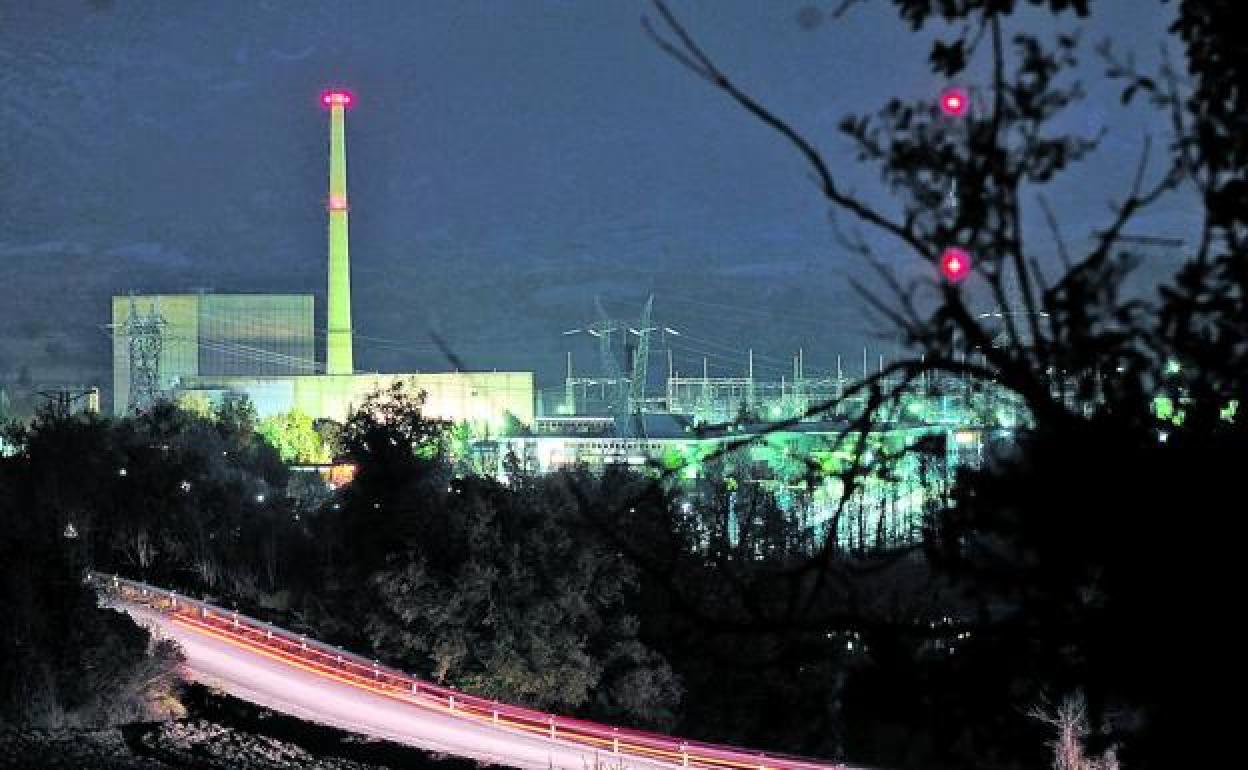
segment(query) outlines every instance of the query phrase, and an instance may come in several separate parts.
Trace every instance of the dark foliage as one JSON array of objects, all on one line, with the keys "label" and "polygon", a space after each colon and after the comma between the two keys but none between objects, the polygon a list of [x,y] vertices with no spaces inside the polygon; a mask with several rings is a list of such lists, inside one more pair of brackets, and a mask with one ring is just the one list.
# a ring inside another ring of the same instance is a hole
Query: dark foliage
[{"label": "dark foliage", "polygon": [[0,609],[5,619],[0,631],[0,723],[48,727],[105,725],[160,716],[176,706],[172,699],[178,650],[167,643],[153,644],[147,632],[117,611],[98,607],[94,591],[83,583],[86,550],[82,542],[95,519],[85,512],[92,506],[92,487],[80,487],[67,477],[58,478],[46,464],[53,457],[51,432],[59,431],[80,450],[92,446],[104,428],[95,420],[67,420],[45,416],[31,431],[9,431],[10,437],[18,439],[18,453],[0,459]]},{"label": "dark foliage", "polygon": [[[868,207],[843,188],[813,143],[734,85],[661,3],[657,8],[668,38],[647,27],[664,50],[791,142],[813,171],[830,206],[930,264],[950,242],[975,252],[974,291],[931,281],[902,286],[852,231],[839,233],[848,252],[875,263],[891,296],[863,295],[904,334],[916,355],[886,372],[902,382],[949,373],[1010,394],[1026,407],[1028,422],[980,468],[967,470],[927,528],[924,548],[843,547],[819,540],[762,489],[711,472],[690,490],[627,471],[528,478],[513,468],[509,485],[455,475],[446,457],[447,426],[422,416],[420,397],[400,390],[376,395],[341,429],[320,425],[358,470],[354,482],[310,505],[284,499],[285,472],[245,403],[231,403],[211,421],[163,405],[135,420],[45,417],[12,435],[16,453],[0,462],[2,596],[14,622],[0,660],[1,714],[92,714],[101,694],[133,690],[146,641],[131,628],[93,607],[78,578],[87,564],[205,593],[479,693],[599,717],[675,728],[688,735],[903,768],[1046,767],[1045,727],[1026,715],[1040,701],[1085,692],[1096,732],[1090,751],[1116,744],[1130,769],[1187,765],[1206,689],[1225,689],[1237,524],[1229,487],[1248,446],[1248,258],[1245,252],[1243,85],[1248,79],[1231,2],[1180,2],[1174,33],[1185,47],[1189,92],[1173,72],[1138,73],[1106,56],[1127,100],[1146,95],[1175,128],[1163,174],[1149,185],[1147,146],[1135,182],[1086,253],[1069,254],[1050,212],[1057,260],[1023,239],[1024,195],[1071,171],[1097,140],[1052,131],[1052,122],[1084,96],[1067,75],[1079,52],[1078,36],[1008,35],[1012,11],[1029,4],[1075,20],[1092,4],[1075,0],[895,0],[903,24],[956,21],[958,32],[929,51],[933,71],[954,77],[979,55],[991,58],[992,85],[956,133],[932,103],[889,102],[874,116],[848,116],[841,126],[861,160],[874,164],[900,202],[897,219]],[[1207,215],[1188,264],[1153,297],[1127,299],[1121,288],[1135,257],[1121,235],[1137,214],[1182,184],[1196,187]],[[861,429],[896,404],[882,377],[864,385],[871,398]],[[971,309],[975,295],[1019,311],[988,324]],[[957,210],[940,211],[951,182],[958,186]]]},{"label": "dark foliage", "polygon": [[[610,504],[595,492],[597,484],[586,476],[557,475],[540,478],[515,478],[509,488],[477,477],[452,481],[447,497],[427,513],[423,526],[373,579],[380,602],[368,625],[374,648],[407,663],[409,668],[485,695],[557,710],[576,710],[651,724],[670,723],[679,692],[666,665],[637,639],[638,622],[631,612],[636,586],[632,567],[585,533],[576,506]],[[590,494],[580,501],[573,490]]]},{"label": "dark foliage", "polygon": [[[938,598],[950,618],[932,622],[931,644],[913,644],[914,634],[882,624],[876,607],[849,605],[843,628],[875,629],[866,665],[850,668],[840,702],[848,755],[857,761],[907,767],[1038,767],[1049,764],[1032,707],[1079,690],[1087,694],[1095,734],[1091,751],[1114,745],[1127,768],[1169,767],[1191,762],[1201,717],[1199,692],[1236,667],[1220,639],[1227,620],[1235,524],[1205,526],[1231,515],[1234,466],[1248,444],[1244,406],[1248,391],[1248,255],[1245,251],[1243,88],[1248,77],[1229,2],[1182,2],[1174,30],[1186,47],[1190,92],[1166,64],[1159,73],[1139,73],[1103,46],[1111,77],[1123,80],[1123,101],[1143,92],[1171,120],[1173,139],[1163,173],[1147,183],[1151,146],[1144,144],[1135,180],[1085,254],[1072,255],[1050,210],[1038,199],[1057,249],[1050,259],[1023,237],[1023,191],[1040,189],[1096,146],[1096,137],[1067,136],[1048,128],[1053,119],[1084,96],[1067,74],[1078,53],[1078,36],[1064,33],[1049,43],[1025,31],[1008,36],[1017,2],[896,0],[901,20],[917,29],[935,18],[954,23],[955,37],[936,42],[928,59],[936,73],[958,76],[978,51],[990,62],[991,82],[955,131],[931,103],[887,103],[876,116],[847,116],[841,124],[862,160],[876,165],[901,206],[895,219],[848,194],[813,143],[730,80],[661,1],[655,3],[663,32],[644,22],[659,47],[785,138],[810,165],[830,206],[930,264],[951,243],[976,254],[974,291],[948,283],[900,283],[861,237],[837,228],[844,247],[877,267],[889,295],[862,294],[909,339],[916,356],[892,369],[904,381],[948,371],[1018,396],[1029,417],[1008,448],[961,476],[950,505],[930,521],[925,568],[957,589]],[[1127,298],[1123,283],[1137,256],[1123,232],[1144,208],[1162,204],[1179,186],[1195,187],[1204,203],[1205,220],[1182,270],[1152,297]],[[830,574],[820,589],[857,583],[861,577],[836,556],[773,574],[773,582],[791,585],[794,573]],[[775,634],[787,619],[754,615],[755,639]],[[1091,3],[1037,1],[1030,4],[1085,16]],[[1005,312],[988,322],[970,309],[984,295]],[[957,206],[944,205],[949,189],[957,190]],[[900,390],[877,402],[882,414]]]}]

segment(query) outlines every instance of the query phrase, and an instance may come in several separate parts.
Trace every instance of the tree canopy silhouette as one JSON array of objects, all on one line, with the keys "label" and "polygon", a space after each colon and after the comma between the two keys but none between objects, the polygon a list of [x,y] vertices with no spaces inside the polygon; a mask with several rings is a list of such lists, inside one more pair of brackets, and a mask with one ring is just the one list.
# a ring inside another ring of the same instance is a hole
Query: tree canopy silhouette
[{"label": "tree canopy silhouette", "polygon": [[[952,120],[935,101],[889,100],[873,115],[847,115],[839,125],[859,160],[876,166],[894,202],[884,210],[849,192],[817,143],[736,83],[661,0],[642,24],[660,49],[780,135],[806,162],[834,217],[835,234],[847,255],[875,268],[878,284],[856,288],[907,342],[910,353],[861,386],[879,394],[867,411],[880,420],[920,378],[956,375],[1008,395],[1022,407],[1026,419],[981,467],[964,469],[949,504],[930,519],[926,540],[929,563],[960,587],[958,662],[925,690],[926,706],[899,720],[887,697],[860,692],[856,705],[865,722],[947,722],[946,741],[926,759],[982,767],[1043,761],[1024,750],[1029,730],[1022,714],[1044,695],[1083,689],[1103,741],[1123,744],[1122,759],[1129,768],[1158,767],[1181,761],[1195,724],[1191,705],[1229,663],[1212,642],[1224,629],[1234,553],[1222,533],[1234,508],[1226,493],[1248,445],[1248,255],[1244,251],[1246,196],[1243,84],[1248,78],[1231,2],[1180,2],[1172,31],[1186,46],[1186,80],[1166,59],[1157,72],[1139,72],[1107,43],[1097,49],[1109,77],[1119,79],[1123,102],[1144,94],[1171,125],[1166,142],[1143,141],[1133,179],[1102,226],[1082,240],[1067,237],[1044,196],[1044,189],[1096,149],[1100,135],[1078,136],[1057,129],[1057,121],[1085,98],[1070,72],[1083,50],[1075,33],[1043,38],[1012,17],[1020,2],[893,0],[901,21],[918,30],[937,20],[953,23],[928,53],[935,74],[960,77],[978,56],[985,61],[990,81],[972,92],[973,110]],[[1123,283],[1141,255],[1127,232],[1151,206],[1183,205],[1174,191],[1195,192],[1204,213],[1183,267],[1150,296],[1130,296]],[[863,233],[865,228],[930,268],[928,277],[904,282]],[[968,281],[940,280],[936,264],[951,246],[975,255]],[[853,742],[864,760],[903,764],[918,760],[904,751]],[[1076,0],[1032,0],[1058,16],[1089,14],[1093,4]],[[844,576],[843,561],[826,546],[810,568]],[[1022,226],[1032,211],[1049,224],[1048,243]],[[890,673],[877,668],[875,684],[886,685]],[[809,590],[824,590],[835,581],[816,581]]]}]

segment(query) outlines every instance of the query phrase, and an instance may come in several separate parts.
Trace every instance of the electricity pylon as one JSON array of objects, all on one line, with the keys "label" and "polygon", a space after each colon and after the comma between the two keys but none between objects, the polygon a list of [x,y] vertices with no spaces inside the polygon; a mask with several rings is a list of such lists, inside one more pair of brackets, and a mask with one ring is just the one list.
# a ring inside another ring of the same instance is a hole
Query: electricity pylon
[{"label": "electricity pylon", "polygon": [[134,296],[130,300],[130,311],[122,330],[127,340],[129,356],[129,396],[127,407],[127,414],[136,414],[149,409],[157,402],[162,394],[160,374],[160,363],[163,350],[164,330],[167,323],[160,313],[158,303],[154,303],[147,314],[140,315]]}]

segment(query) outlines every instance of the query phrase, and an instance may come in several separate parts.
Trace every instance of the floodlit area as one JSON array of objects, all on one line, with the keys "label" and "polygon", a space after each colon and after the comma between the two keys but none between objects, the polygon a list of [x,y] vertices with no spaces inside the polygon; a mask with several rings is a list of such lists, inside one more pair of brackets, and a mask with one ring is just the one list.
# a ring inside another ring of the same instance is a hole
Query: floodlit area
[{"label": "floodlit area", "polygon": [[1248,58],[1241,0],[528,0],[524,2],[0,0],[0,619],[0,765],[250,769],[391,770],[421,759],[537,770],[916,770],[1180,770],[1228,736],[1197,708],[1236,665],[1221,649],[1238,597],[1237,479],[1248,450]]},{"label": "floodlit area", "polygon": [[[520,768],[576,768],[609,766],[619,768],[739,767],[746,759],[761,770],[847,770],[844,765],[832,765],[727,747],[714,747],[632,730],[567,719],[533,720],[523,715],[534,713],[495,702],[483,707],[479,699],[414,683],[396,689],[385,676],[369,681],[367,666],[363,676],[324,661],[334,661],[319,644],[312,651],[304,638],[292,649],[273,640],[293,640],[290,633],[243,617],[196,602],[180,601],[174,596],[172,610],[166,593],[126,582],[104,605],[128,614],[158,638],[176,641],[183,656],[182,671],[186,678],[274,711],[361,734],[488,763]],[[104,591],[118,582],[106,576],[95,576]],[[335,657],[338,662],[356,657],[340,651]],[[209,622],[210,612],[222,620]]]}]

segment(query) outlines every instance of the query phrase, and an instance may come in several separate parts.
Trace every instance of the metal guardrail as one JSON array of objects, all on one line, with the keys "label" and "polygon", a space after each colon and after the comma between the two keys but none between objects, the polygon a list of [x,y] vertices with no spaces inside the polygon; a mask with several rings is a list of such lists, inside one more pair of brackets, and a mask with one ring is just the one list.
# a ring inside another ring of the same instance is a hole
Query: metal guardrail
[{"label": "metal guardrail", "polygon": [[809,759],[686,740],[651,732],[610,726],[502,703],[434,684],[374,661],[233,611],[158,587],[113,575],[89,572],[87,580],[100,591],[122,601],[145,605],[170,616],[174,622],[285,664],[420,707],[433,709],[458,718],[481,722],[619,756],[696,768],[736,770],[846,770],[845,765],[824,763]]}]

